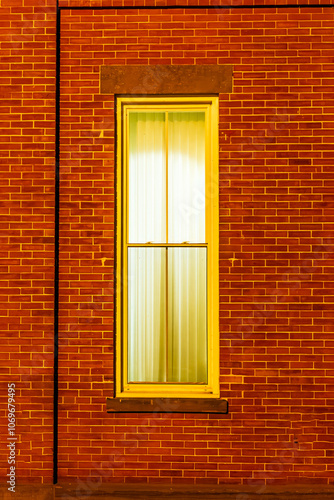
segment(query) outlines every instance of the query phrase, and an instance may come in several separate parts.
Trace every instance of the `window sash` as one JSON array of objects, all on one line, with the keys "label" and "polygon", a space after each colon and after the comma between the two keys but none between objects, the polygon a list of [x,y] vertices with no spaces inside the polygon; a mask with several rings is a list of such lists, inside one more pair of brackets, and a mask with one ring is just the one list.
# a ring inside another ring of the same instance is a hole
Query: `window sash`
[{"label": "window sash", "polygon": [[207,323],[206,318],[207,306],[206,302],[207,264],[207,247],[170,246],[150,246],[128,247],[128,370],[128,383],[207,383]]},{"label": "window sash", "polygon": [[127,148],[128,166],[128,239],[129,243],[161,242],[165,243],[198,242],[205,242],[205,111],[180,111],[172,110],[155,112],[151,110],[138,112],[130,109],[127,114],[128,142]]}]

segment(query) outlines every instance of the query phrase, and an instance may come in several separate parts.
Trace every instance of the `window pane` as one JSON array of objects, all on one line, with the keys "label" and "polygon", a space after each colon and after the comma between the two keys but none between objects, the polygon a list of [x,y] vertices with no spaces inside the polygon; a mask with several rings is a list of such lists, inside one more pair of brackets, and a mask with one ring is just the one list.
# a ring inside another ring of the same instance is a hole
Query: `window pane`
[{"label": "window pane", "polygon": [[168,248],[168,344],[168,382],[188,382],[207,383],[207,326],[206,303],[207,299],[206,258],[206,248]]},{"label": "window pane", "polygon": [[166,248],[128,248],[128,382],[164,382],[166,370],[166,316],[165,312],[166,304]]},{"label": "window pane", "polygon": [[191,242],[205,242],[205,112],[168,112],[168,239],[170,243]]},{"label": "window pane", "polygon": [[166,242],[166,157],[165,134],[165,114],[153,112],[140,112],[130,111],[129,116],[129,192],[128,196],[129,210],[129,243]]}]

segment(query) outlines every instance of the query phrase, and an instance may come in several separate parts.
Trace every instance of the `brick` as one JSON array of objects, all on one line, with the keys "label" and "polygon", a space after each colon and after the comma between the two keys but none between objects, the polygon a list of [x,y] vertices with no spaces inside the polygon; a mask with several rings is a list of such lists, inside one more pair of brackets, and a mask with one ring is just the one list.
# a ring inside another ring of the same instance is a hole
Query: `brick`
[{"label": "brick", "polygon": [[[334,461],[330,451],[330,409],[333,404],[332,302],[333,289],[330,224],[333,218],[333,133],[332,11],[321,7],[237,9],[149,9],[150,1],[126,3],[139,9],[67,10],[62,12],[61,65],[61,198],[60,355],[59,472],[61,481],[94,476],[94,463],[103,462],[99,469],[110,468],[109,482],[168,484],[214,484],[250,482],[250,474],[264,482],[283,452],[300,453],[288,439],[293,429],[306,450],[276,478],[277,482],[330,484]],[[220,95],[220,272],[221,394],[230,400],[230,413],[221,418],[199,418],[189,415],[106,415],[104,398],[112,392],[113,376],[114,130],[114,96],[99,96],[98,67],[103,64],[232,64],[234,68],[234,92]],[[2,153],[0,222],[1,228],[1,323],[6,380],[10,374],[20,388],[22,411],[18,425],[23,453],[17,456],[21,480],[51,483],[52,467],[53,262],[54,198],[54,85],[55,1],[36,7],[36,2],[3,0],[1,26],[6,38],[3,43],[1,86]],[[62,6],[92,7],[90,0],[60,0]],[[110,6],[110,1],[95,0],[95,6]],[[248,0],[236,0],[238,7],[252,5]]]}]

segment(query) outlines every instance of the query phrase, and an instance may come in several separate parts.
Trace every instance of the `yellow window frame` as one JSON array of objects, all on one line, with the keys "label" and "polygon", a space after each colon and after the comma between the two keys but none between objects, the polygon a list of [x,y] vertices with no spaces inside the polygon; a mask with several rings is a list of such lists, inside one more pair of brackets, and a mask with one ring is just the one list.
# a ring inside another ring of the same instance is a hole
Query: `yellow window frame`
[{"label": "yellow window frame", "polygon": [[[219,296],[218,249],[219,241],[218,226],[219,222],[218,203],[218,97],[214,96],[179,97],[121,97],[117,98],[117,161],[116,206],[117,210],[116,249],[116,379],[115,383],[116,397],[146,397],[219,398]],[[128,191],[128,110],[145,111],[151,110],[204,111],[205,115],[206,146],[205,161],[206,244],[207,248],[207,333],[208,378],[207,384],[167,383],[129,383],[127,379],[128,368],[127,363],[127,265]]]}]

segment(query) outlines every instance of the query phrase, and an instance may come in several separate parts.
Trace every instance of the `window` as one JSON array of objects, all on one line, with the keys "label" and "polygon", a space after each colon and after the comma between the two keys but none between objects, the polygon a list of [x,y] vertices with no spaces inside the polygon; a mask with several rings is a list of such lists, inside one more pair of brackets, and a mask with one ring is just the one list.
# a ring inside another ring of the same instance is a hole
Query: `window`
[{"label": "window", "polygon": [[117,276],[116,305],[116,396],[131,397],[219,397],[218,270],[218,97],[201,97],[117,98]]}]

